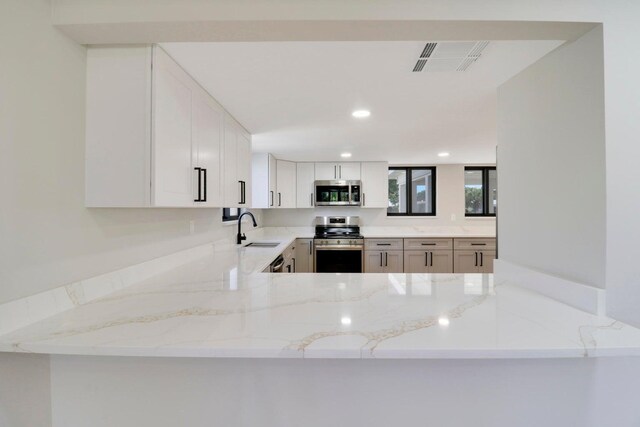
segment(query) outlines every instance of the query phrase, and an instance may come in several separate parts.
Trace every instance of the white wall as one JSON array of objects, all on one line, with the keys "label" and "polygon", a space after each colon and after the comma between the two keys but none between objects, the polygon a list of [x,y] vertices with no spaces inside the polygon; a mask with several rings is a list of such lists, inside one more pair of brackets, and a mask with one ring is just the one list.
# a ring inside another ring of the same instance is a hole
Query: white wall
[{"label": "white wall", "polygon": [[[316,216],[329,215],[343,215],[360,216],[363,226],[432,226],[436,227],[449,226],[495,226],[495,218],[464,218],[464,165],[437,165],[436,176],[436,217],[388,217],[385,209],[378,209],[347,207],[320,207],[312,209],[271,209],[263,211],[264,225],[269,226],[311,226]],[[366,194],[366,183],[362,184]],[[456,219],[451,219],[454,214]]]},{"label": "white wall", "polygon": [[640,411],[637,399],[640,383],[629,379],[640,376],[640,358],[475,360],[305,360],[245,359],[88,357],[52,356],[52,396],[53,426],[58,427],[124,427],[227,426],[296,427],[357,426],[380,427],[396,426],[497,427],[637,427]]},{"label": "white wall", "polygon": [[48,355],[23,354],[11,353],[0,353],[0,427],[48,427],[52,426],[51,413],[51,393],[50,360]]},{"label": "white wall", "polygon": [[[0,3],[0,157],[0,303],[15,299],[213,240],[233,233],[233,227],[221,227],[220,209],[84,209],[84,128],[86,50],[50,26],[51,4],[48,0],[21,1],[5,0]],[[195,221],[195,233],[190,235],[190,221]]]},{"label": "white wall", "polygon": [[558,48],[498,88],[498,172],[500,197],[499,220],[500,254],[501,259],[582,283],[605,288],[606,205],[605,198],[604,68],[602,27],[598,27],[576,41]]}]

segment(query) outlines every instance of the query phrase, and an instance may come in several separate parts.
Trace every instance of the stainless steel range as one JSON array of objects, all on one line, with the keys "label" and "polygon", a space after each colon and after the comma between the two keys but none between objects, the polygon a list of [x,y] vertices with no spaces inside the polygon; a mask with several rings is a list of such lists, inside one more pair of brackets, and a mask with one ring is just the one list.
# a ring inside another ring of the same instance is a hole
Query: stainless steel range
[{"label": "stainless steel range", "polygon": [[363,271],[364,238],[360,233],[359,217],[331,216],[316,217],[314,245],[315,261],[315,272],[355,272],[359,273]]}]

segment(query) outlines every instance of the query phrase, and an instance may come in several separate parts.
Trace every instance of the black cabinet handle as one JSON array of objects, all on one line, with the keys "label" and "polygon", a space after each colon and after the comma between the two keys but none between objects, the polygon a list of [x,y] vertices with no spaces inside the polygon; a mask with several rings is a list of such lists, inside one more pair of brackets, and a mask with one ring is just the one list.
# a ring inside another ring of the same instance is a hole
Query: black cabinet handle
[{"label": "black cabinet handle", "polygon": [[340,164],[339,169],[339,173],[340,179],[342,179],[341,166]]},{"label": "black cabinet handle", "polygon": [[274,192],[272,191],[270,191],[270,197],[271,201],[270,202],[270,206],[273,206],[274,204]]},{"label": "black cabinet handle", "polygon": [[437,244],[435,243],[421,243],[422,246],[434,246]]},{"label": "black cabinet handle", "polygon": [[201,170],[203,170],[199,167],[194,167],[194,170],[197,172],[198,176],[198,183],[197,198],[193,200],[195,201],[193,202],[201,202],[203,201],[201,197],[202,179]]},{"label": "black cabinet handle", "polygon": [[385,267],[388,266],[388,254],[389,253],[385,252]]},{"label": "black cabinet handle", "polygon": [[281,206],[281,194],[282,193],[278,192],[278,206]]},{"label": "black cabinet handle", "polygon": [[309,254],[312,255],[313,245],[313,241],[310,241],[309,244]]},{"label": "black cabinet handle", "polygon": [[204,197],[202,201],[205,202],[207,201],[207,169],[205,168],[202,169],[203,177],[203,187]]},{"label": "black cabinet handle", "polygon": [[478,264],[478,252],[475,252],[475,265],[477,268]]},{"label": "black cabinet handle", "polygon": [[313,195],[313,193],[311,193],[310,196],[310,206],[314,206]]},{"label": "black cabinet handle", "polygon": [[430,266],[433,267],[433,252],[430,252]]},{"label": "black cabinet handle", "polygon": [[245,204],[246,204],[246,183],[245,181],[241,181],[242,185],[242,203]]},{"label": "black cabinet handle", "polygon": [[483,252],[480,252],[480,266],[483,266]]},{"label": "black cabinet handle", "polygon": [[425,252],[425,266],[428,266],[428,252]]},{"label": "black cabinet handle", "polygon": [[380,246],[391,246],[391,244],[389,243],[378,243],[375,245]]},{"label": "black cabinet handle", "polygon": [[296,268],[296,259],[294,258],[292,258],[293,264],[293,271],[295,274]]},{"label": "black cabinet handle", "polygon": [[471,243],[471,246],[486,246],[486,243]]},{"label": "black cabinet handle", "polygon": [[337,179],[337,167],[338,166],[334,165],[334,179]]},{"label": "black cabinet handle", "polygon": [[383,254],[384,253],[380,252],[380,267],[384,266],[383,265]]},{"label": "black cabinet handle", "polygon": [[243,204],[243,186],[242,181],[238,181],[240,185],[240,200],[238,204]]}]

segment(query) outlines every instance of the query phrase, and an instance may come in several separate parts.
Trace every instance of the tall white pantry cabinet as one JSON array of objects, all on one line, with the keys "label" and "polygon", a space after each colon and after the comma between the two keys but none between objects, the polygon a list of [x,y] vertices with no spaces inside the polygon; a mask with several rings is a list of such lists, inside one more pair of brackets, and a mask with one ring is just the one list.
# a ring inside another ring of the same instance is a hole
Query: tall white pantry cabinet
[{"label": "tall white pantry cabinet", "polygon": [[251,161],[251,136],[233,117],[158,45],[116,47],[89,47],[87,54],[87,117],[85,167],[85,205],[90,207],[241,207],[250,205]]}]

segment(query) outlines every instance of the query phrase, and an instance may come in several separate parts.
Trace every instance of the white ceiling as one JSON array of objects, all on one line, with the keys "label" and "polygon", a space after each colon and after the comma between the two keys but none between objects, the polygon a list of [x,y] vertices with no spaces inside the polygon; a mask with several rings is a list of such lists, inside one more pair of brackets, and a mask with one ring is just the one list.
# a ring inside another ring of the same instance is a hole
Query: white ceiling
[{"label": "white ceiling", "polygon": [[[279,158],[293,160],[338,160],[342,152],[353,152],[352,160],[386,160],[393,164],[495,163],[496,129],[496,88],[501,84],[561,44],[561,41],[498,41],[489,43],[479,59],[464,72],[411,72],[426,42],[270,42],[168,43],[161,45],[253,134],[254,151],[270,152]],[[366,119],[355,119],[350,114],[355,109],[369,109],[372,115]],[[449,151],[451,156],[443,159],[436,155],[441,151]]]}]

